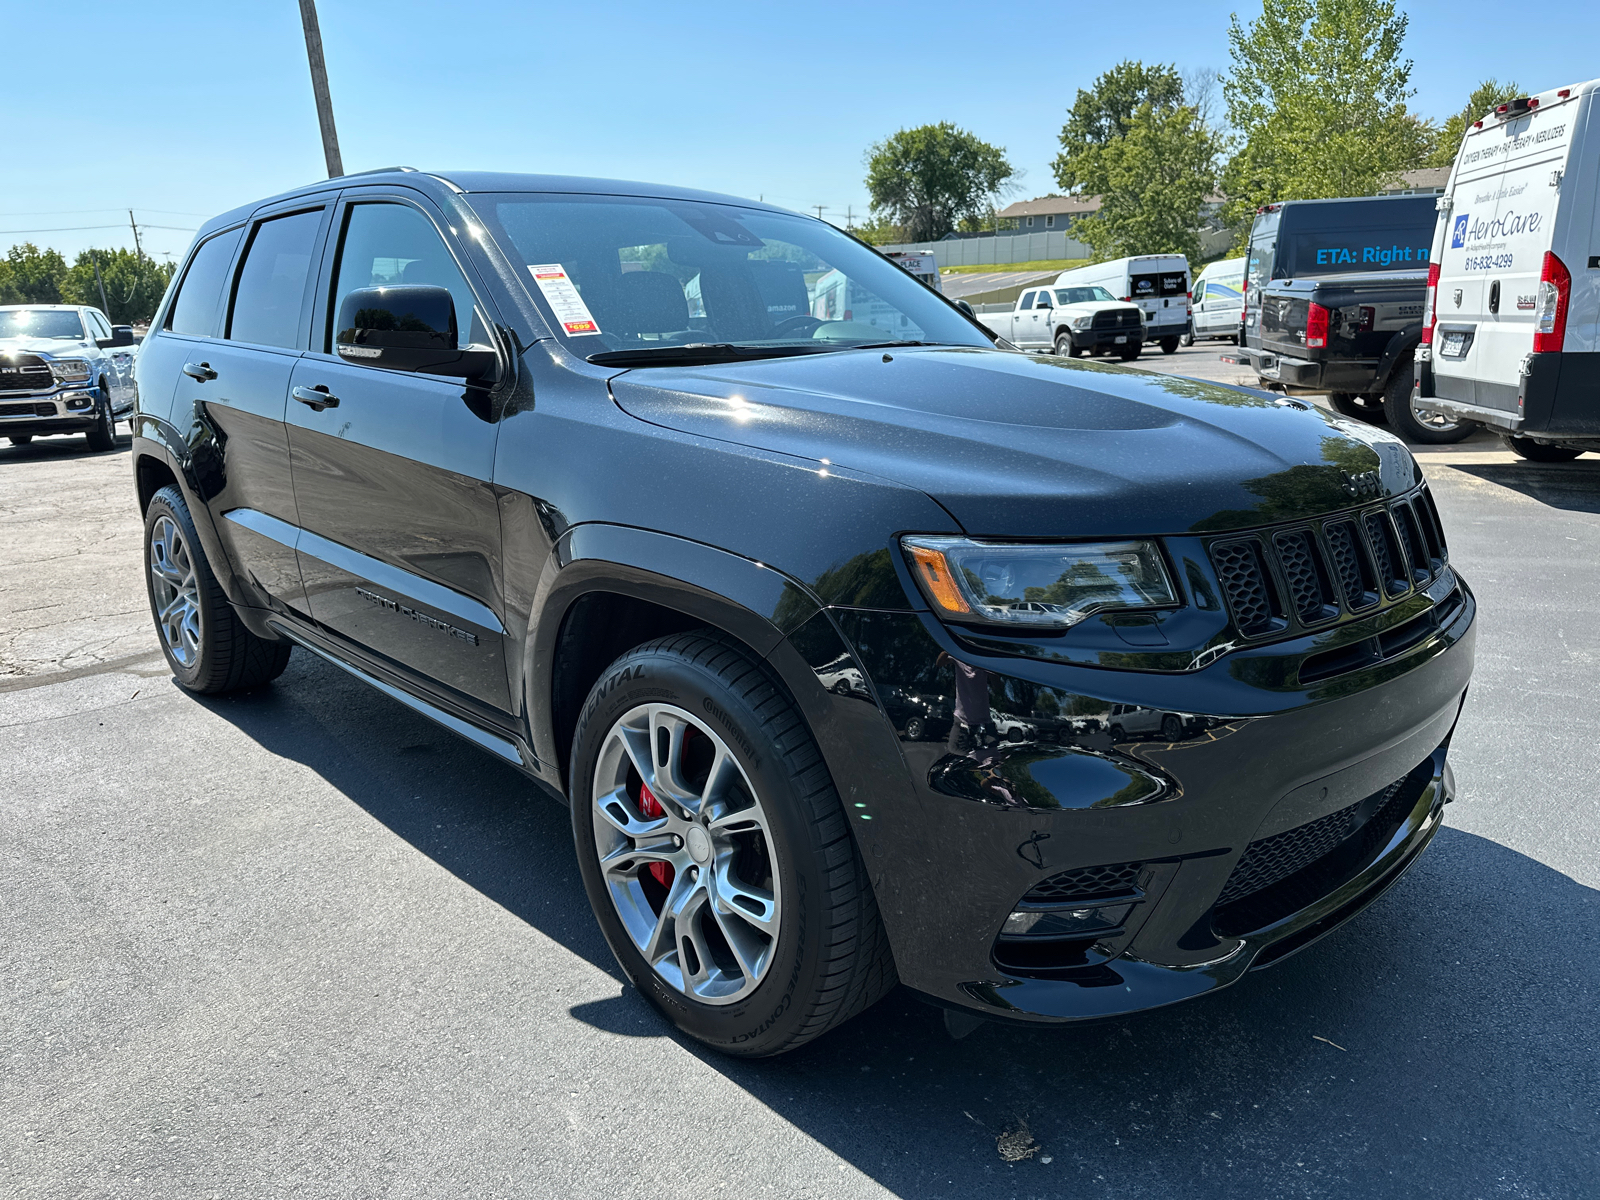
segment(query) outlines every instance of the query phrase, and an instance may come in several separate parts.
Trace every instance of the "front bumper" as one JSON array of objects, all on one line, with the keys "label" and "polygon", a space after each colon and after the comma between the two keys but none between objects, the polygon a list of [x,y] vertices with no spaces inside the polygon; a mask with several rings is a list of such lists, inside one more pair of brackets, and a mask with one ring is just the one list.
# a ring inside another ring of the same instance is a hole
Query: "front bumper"
[{"label": "front bumper", "polygon": [[[940,653],[959,658],[986,674],[995,711],[1061,713],[1022,743],[972,738],[895,743],[910,788],[862,776],[859,788],[841,785],[875,887],[902,981],[938,1004],[986,1016],[1057,1022],[1100,1018],[1157,1007],[1219,988],[1310,943],[1372,903],[1415,859],[1435,833],[1453,785],[1445,758],[1472,668],[1475,608],[1470,592],[1452,573],[1444,587],[1460,586],[1464,601],[1434,632],[1392,661],[1292,695],[1255,686],[1246,667],[1227,657],[1189,674],[1154,675],[976,655],[924,612],[835,612],[834,620],[873,684],[929,689]],[[1009,913],[1040,883],[1108,865],[1136,867],[1137,881],[1125,919],[1071,961],[1018,968],[999,940]],[[1339,858],[1319,857],[1321,875],[1290,874],[1252,906],[1221,904],[1247,850],[1354,810],[1402,779],[1412,783],[1351,834],[1366,841],[1339,843]],[[1163,710],[1179,719],[1113,742],[1110,720],[1080,719],[1114,705]],[[838,724],[863,742],[864,698],[841,699]]]},{"label": "front bumper", "polygon": [[1091,329],[1073,330],[1072,335],[1075,344],[1081,348],[1094,348],[1124,346],[1135,344],[1142,344],[1145,339],[1140,328]]},{"label": "front bumper", "polygon": [[98,386],[64,387],[48,393],[0,397],[0,436],[65,434],[90,430],[97,425],[99,412],[107,398]]}]

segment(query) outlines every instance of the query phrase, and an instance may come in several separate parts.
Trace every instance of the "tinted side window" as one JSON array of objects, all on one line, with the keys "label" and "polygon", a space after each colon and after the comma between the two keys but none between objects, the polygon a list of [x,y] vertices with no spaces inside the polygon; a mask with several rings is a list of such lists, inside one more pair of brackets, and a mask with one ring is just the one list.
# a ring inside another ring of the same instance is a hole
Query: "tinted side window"
[{"label": "tinted side window", "polygon": [[[476,316],[475,297],[433,224],[420,211],[400,203],[378,202],[351,205],[348,209],[329,318],[336,321],[346,296],[354,289],[420,284],[444,287],[452,293],[462,344],[488,342],[487,332]],[[325,340],[322,349],[331,351],[331,345]]]},{"label": "tinted side window", "polygon": [[239,273],[227,336],[232,340],[297,349],[302,343],[301,321],[312,254],[322,217],[321,209],[263,221],[257,226]]},{"label": "tinted side window", "polygon": [[242,231],[235,229],[209,239],[200,246],[191,260],[167,317],[166,328],[175,333],[199,336],[214,335],[218,304],[223,288],[224,280]]}]

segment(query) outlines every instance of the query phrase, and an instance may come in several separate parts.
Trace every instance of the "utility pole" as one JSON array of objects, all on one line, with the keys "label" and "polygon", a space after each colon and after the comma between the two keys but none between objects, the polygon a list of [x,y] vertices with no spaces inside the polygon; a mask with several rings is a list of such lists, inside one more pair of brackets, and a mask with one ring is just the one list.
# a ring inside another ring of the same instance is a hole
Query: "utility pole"
[{"label": "utility pole", "polygon": [[344,174],[331,103],[319,24],[314,0],[299,0],[314,95],[329,178],[339,177]]},{"label": "utility pole", "polygon": [[822,214],[824,206],[820,204],[813,206],[816,210],[819,221],[822,217]]},{"label": "utility pole", "polygon": [[94,276],[102,303],[102,310],[110,319],[110,310],[98,262],[97,254],[91,250],[91,261],[93,266]]},{"label": "utility pole", "polygon": [[136,246],[136,260],[142,265],[142,247],[137,224],[134,218],[133,210],[129,210],[130,225],[132,228]]}]

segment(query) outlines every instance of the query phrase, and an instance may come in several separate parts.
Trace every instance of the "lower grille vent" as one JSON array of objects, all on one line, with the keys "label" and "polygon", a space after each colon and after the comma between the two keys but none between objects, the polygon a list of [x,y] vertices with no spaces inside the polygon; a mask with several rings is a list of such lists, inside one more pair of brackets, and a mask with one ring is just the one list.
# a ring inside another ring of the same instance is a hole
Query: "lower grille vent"
[{"label": "lower grille vent", "polygon": [[1032,888],[1022,899],[1023,904],[1065,904],[1119,896],[1136,890],[1138,876],[1143,863],[1134,862],[1077,868],[1053,876]]}]

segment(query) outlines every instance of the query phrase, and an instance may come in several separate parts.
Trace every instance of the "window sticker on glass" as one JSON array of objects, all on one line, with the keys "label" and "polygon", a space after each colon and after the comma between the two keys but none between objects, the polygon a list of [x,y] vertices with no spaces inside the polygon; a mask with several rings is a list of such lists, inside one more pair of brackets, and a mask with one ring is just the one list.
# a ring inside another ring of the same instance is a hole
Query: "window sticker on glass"
[{"label": "window sticker on glass", "polygon": [[530,271],[567,336],[599,335],[601,331],[574,284],[561,264],[529,265]]}]

